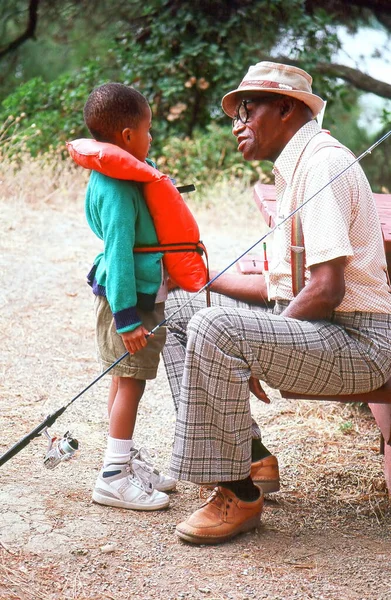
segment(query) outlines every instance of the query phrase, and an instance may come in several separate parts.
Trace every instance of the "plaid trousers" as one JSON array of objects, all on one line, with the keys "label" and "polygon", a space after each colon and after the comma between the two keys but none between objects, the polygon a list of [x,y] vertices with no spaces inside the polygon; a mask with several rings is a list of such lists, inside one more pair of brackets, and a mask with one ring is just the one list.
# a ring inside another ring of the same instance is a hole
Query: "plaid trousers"
[{"label": "plaid trousers", "polygon": [[[196,311],[198,307],[189,305],[169,322],[168,327],[182,347],[187,337],[185,356],[170,360],[170,341],[163,352],[171,388],[177,403],[177,418],[171,466],[171,474],[179,479],[200,483],[245,479],[249,475],[251,462],[251,416],[249,400],[249,376],[253,375],[273,388],[308,394],[351,394],[373,390],[381,386],[391,376],[391,315],[370,313],[335,313],[330,321],[302,321],[281,316],[284,305],[278,302],[273,314],[258,307],[254,307],[214,294],[214,306]],[[189,296],[183,292],[178,291],[169,296],[166,306],[167,316]]]},{"label": "plaid trousers", "polygon": [[[167,323],[167,336],[165,345],[162,354],[165,367],[176,412],[178,410],[186,351],[187,339],[187,328],[190,321],[194,314],[200,310],[206,307],[206,295],[193,296],[195,297]],[[251,305],[216,293],[210,293],[211,306],[223,306],[241,308],[248,308],[250,307],[254,310],[271,310],[266,307],[260,307],[255,305]],[[176,290],[170,294],[166,303],[166,317],[175,312],[187,301],[191,298],[191,294],[181,290]],[[253,418],[252,423],[252,438],[261,439],[261,432],[259,426]]]}]

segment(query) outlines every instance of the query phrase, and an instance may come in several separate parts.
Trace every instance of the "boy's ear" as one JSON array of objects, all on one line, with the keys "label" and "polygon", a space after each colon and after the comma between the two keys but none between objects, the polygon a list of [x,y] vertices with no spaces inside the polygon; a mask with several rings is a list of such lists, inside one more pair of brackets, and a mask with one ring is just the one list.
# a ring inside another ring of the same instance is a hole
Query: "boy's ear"
[{"label": "boy's ear", "polygon": [[122,139],[125,144],[128,143],[131,139],[131,131],[133,131],[129,128],[126,128],[122,130],[121,135]]}]

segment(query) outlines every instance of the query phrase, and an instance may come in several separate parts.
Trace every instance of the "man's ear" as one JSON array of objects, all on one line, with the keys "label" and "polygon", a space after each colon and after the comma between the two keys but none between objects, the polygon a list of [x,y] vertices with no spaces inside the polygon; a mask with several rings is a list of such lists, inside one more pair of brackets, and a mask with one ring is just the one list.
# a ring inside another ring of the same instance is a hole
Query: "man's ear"
[{"label": "man's ear", "polygon": [[280,114],[283,120],[290,117],[294,109],[296,104],[294,99],[288,96],[286,96],[280,100]]}]

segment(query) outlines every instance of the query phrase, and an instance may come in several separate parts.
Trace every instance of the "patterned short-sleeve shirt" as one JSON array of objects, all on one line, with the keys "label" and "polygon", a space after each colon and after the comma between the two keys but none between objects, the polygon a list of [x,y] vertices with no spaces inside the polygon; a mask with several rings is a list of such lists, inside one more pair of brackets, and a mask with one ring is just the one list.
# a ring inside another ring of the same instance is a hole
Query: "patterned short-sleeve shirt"
[{"label": "patterned short-sleeve shirt", "polygon": [[[387,281],[385,256],[381,228],[372,192],[366,177],[360,165],[356,163],[329,185],[325,186],[354,161],[353,155],[334,138],[322,131],[316,121],[311,121],[302,127],[289,142],[276,161],[274,168],[277,203],[276,223],[280,222],[298,206],[326,186],[319,194],[302,207],[300,214],[304,236],[306,263],[305,277],[307,282],[311,275],[308,267],[343,256],[348,257],[345,272],[345,296],[337,311],[357,311],[391,313],[391,295]],[[293,299],[291,264],[291,218],[274,232],[272,259],[270,263],[271,296],[277,299],[289,300]]]}]

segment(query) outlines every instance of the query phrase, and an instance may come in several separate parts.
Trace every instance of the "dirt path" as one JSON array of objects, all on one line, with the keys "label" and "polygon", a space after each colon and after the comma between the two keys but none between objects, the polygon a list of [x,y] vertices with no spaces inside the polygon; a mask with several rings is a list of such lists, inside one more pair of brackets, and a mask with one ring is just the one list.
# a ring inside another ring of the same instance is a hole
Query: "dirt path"
[{"label": "dirt path", "polygon": [[[391,513],[385,489],[378,447],[378,434],[370,414],[355,407],[332,404],[290,403],[276,398],[270,407],[254,402],[253,411],[263,426],[267,445],[279,455],[282,475],[282,490],[268,499],[261,528],[220,547],[194,547],[178,542],[174,534],[175,525],[199,504],[197,486],[181,483],[172,497],[169,511],[147,514],[106,508],[92,504],[90,497],[105,444],[107,378],[81,397],[58,421],[52,432],[62,435],[69,428],[81,442],[79,457],[50,471],[43,468],[44,440],[37,439],[0,469],[0,600],[65,600],[192,599],[225,600],[266,599],[389,600],[391,596]],[[98,373],[94,347],[92,298],[83,278],[98,247],[84,222],[82,200],[63,209],[58,202],[29,204],[17,200],[2,202],[0,213],[0,306],[1,359],[0,364],[0,453],[85,387]],[[156,452],[158,466],[167,468],[174,429],[174,413],[163,368],[157,380],[148,386],[137,425],[137,442]],[[227,225],[233,213],[217,224],[214,210],[199,215],[204,241],[208,244],[214,265],[223,266],[257,237],[254,224],[240,235],[237,219],[233,228]]]}]

